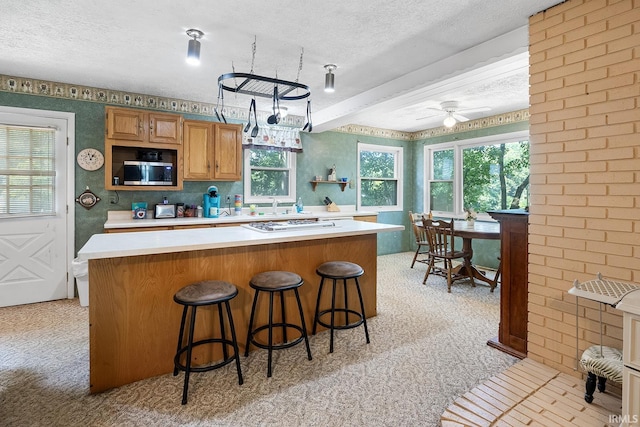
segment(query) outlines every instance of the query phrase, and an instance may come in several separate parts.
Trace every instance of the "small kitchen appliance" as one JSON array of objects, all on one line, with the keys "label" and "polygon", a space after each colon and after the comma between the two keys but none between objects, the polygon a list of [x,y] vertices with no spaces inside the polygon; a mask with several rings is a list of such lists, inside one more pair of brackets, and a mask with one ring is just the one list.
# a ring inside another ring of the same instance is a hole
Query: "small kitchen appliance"
[{"label": "small kitchen appliance", "polygon": [[204,216],[208,218],[216,218],[219,216],[220,204],[220,197],[218,194],[218,188],[215,186],[208,186],[207,193],[203,194],[203,198]]}]

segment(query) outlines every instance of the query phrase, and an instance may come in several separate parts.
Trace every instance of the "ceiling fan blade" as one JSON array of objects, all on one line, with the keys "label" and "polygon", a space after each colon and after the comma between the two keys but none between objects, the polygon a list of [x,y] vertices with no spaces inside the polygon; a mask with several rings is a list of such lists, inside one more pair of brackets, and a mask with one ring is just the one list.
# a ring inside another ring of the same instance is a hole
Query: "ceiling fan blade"
[{"label": "ceiling fan blade", "polygon": [[468,113],[483,112],[489,111],[492,109],[489,107],[477,107],[479,108],[463,109],[457,110],[456,112],[464,114]]},{"label": "ceiling fan blade", "polygon": [[441,114],[431,114],[431,115],[420,117],[415,120],[422,120],[437,117],[443,115]]},{"label": "ceiling fan blade", "polygon": [[465,122],[470,120],[470,119],[466,117],[456,113],[451,113],[451,116],[455,118],[458,122]]}]

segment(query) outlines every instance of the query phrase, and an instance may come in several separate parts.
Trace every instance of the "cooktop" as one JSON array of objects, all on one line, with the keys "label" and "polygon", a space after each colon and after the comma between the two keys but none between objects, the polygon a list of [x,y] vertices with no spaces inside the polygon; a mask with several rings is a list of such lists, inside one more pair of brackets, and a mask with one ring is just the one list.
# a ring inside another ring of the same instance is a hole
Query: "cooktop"
[{"label": "cooktop", "polygon": [[334,222],[328,221],[304,220],[289,220],[287,221],[283,221],[275,222],[271,221],[265,222],[254,222],[242,225],[243,227],[258,231],[264,232],[287,231],[311,228],[333,227],[336,226]]}]

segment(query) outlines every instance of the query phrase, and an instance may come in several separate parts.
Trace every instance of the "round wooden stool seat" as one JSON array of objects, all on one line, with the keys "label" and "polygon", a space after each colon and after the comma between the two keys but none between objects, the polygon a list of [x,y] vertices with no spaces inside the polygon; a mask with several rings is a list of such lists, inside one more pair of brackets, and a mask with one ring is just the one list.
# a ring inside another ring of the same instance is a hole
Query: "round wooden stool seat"
[{"label": "round wooden stool seat", "polygon": [[302,278],[297,274],[285,271],[268,271],[260,273],[253,276],[250,281],[250,286],[257,290],[270,292],[271,291],[282,291],[299,287],[303,282]]},{"label": "round wooden stool seat", "polygon": [[365,273],[362,267],[354,263],[343,261],[329,261],[331,262],[326,262],[317,267],[316,271],[318,275],[333,279],[340,279],[360,277]]},{"label": "round wooden stool seat", "polygon": [[[301,301],[299,296],[298,289],[303,283],[301,276],[292,272],[282,271],[267,271],[254,275],[250,280],[250,287],[256,290],[253,301],[250,318],[245,349],[245,357],[248,356],[250,344],[268,351],[268,360],[267,377],[271,377],[272,371],[272,351],[286,349],[304,341],[306,346],[308,360],[312,360]],[[297,303],[300,319],[300,324],[288,323],[286,318],[284,291],[293,291]],[[268,322],[260,326],[254,326],[254,321],[257,310],[257,304],[260,292],[269,293]],[[274,294],[279,294],[281,318],[281,322],[274,322]],[[257,335],[265,330],[269,332],[266,342],[257,340]],[[296,331],[297,338],[288,341],[287,328]],[[274,336],[274,328],[281,328],[281,339]]]},{"label": "round wooden stool seat", "polygon": [[[366,320],[366,315],[361,291],[358,278],[364,274],[364,270],[360,265],[346,261],[330,261],[324,263],[317,267],[316,272],[321,278],[317,298],[312,335],[316,333],[318,324],[330,330],[330,353],[333,353],[334,343],[334,331],[354,328],[363,325],[365,333],[366,343],[370,342]],[[331,307],[321,310],[320,308],[325,279],[330,279],[333,283],[331,293]],[[350,308],[347,281],[349,279],[353,279],[357,293],[360,307],[359,310],[353,308],[353,302]],[[343,288],[342,294],[343,298],[342,307],[338,307],[336,303],[337,292],[337,280],[342,280]],[[326,314],[330,317],[328,320],[321,320]],[[350,321],[350,315],[354,316],[356,321]]]},{"label": "round wooden stool seat", "polygon": [[202,281],[184,287],[174,294],[174,301],[179,304],[184,305],[198,306],[214,304],[230,300],[238,294],[238,290],[233,284],[223,281],[210,281]]},{"label": "round wooden stool seat", "polygon": [[[173,376],[177,375],[180,370],[185,372],[182,401],[183,405],[187,403],[189,379],[191,372],[204,372],[219,368],[235,361],[238,376],[239,384],[243,385],[243,380],[239,358],[239,352],[232,315],[229,302],[238,294],[237,286],[224,281],[210,280],[194,283],[186,286],[177,291],[173,298],[175,302],[183,306],[183,310],[176,352],[174,358],[174,367]],[[196,321],[196,310],[200,307],[210,306],[217,306],[220,336],[201,339],[194,342],[194,333]],[[192,354],[195,347],[214,344],[222,347],[222,360],[208,364],[192,366]],[[227,338],[225,330],[225,320],[222,311],[226,311],[231,337]],[[191,312],[188,327],[187,342],[183,344],[184,335],[187,328],[187,316],[189,308]],[[228,352],[230,347],[232,353]]]}]

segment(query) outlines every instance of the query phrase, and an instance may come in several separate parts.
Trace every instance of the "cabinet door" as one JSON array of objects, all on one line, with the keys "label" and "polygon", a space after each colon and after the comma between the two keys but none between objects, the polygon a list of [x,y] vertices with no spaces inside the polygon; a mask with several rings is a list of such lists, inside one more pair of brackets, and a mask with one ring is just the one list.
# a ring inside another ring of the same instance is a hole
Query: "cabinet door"
[{"label": "cabinet door", "polygon": [[107,115],[107,138],[114,139],[137,141],[146,141],[145,113],[141,111],[128,109],[116,108],[107,107],[106,111]]},{"label": "cabinet door", "polygon": [[185,120],[183,124],[184,139],[183,150],[183,179],[196,181],[209,180],[213,179],[211,164],[213,145],[213,123],[200,121]]},{"label": "cabinet door", "polygon": [[242,125],[222,124],[216,124],[215,129],[214,152],[214,170],[213,175],[214,179],[237,181],[241,180],[242,170],[242,152],[241,139]]},{"label": "cabinet door", "polygon": [[149,142],[156,143],[166,143],[181,144],[182,140],[181,136],[182,128],[182,121],[181,116],[174,114],[167,114],[149,113]]}]

